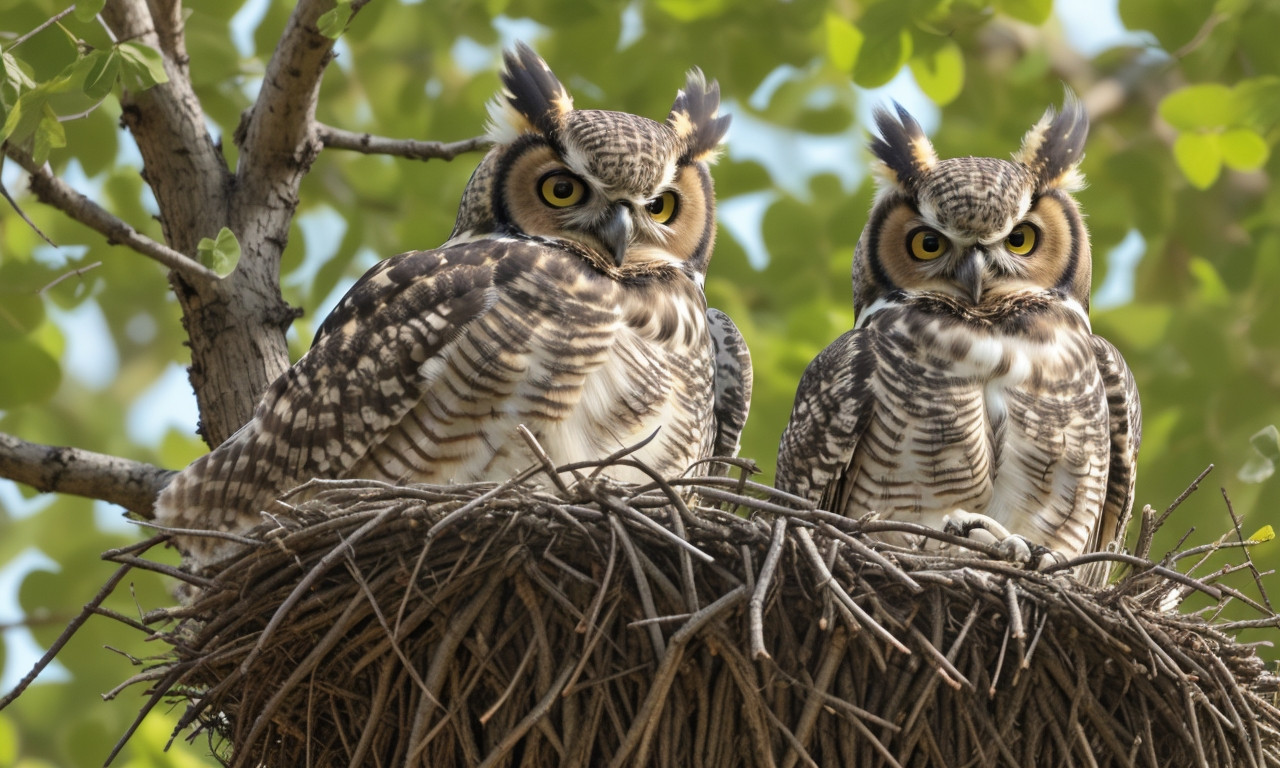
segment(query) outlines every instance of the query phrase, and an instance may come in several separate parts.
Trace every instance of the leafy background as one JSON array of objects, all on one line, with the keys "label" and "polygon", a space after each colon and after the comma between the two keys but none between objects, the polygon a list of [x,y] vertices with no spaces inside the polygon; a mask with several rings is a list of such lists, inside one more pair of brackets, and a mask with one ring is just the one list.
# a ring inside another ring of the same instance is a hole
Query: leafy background
[{"label": "leafy background", "polygon": [[[1141,386],[1146,427],[1137,500],[1163,509],[1210,462],[1219,467],[1156,541],[1160,553],[1193,527],[1190,542],[1209,542],[1232,528],[1220,487],[1227,491],[1248,535],[1274,519],[1280,484],[1271,474],[1280,452],[1274,426],[1280,417],[1280,194],[1274,185],[1280,104],[1280,3],[1236,0],[1095,0],[1067,15],[1067,0],[1012,0],[990,4],[958,0],[634,0],[630,2],[525,0],[418,4],[376,0],[353,18],[320,93],[319,120],[343,128],[397,137],[458,141],[481,132],[502,46],[519,37],[535,44],[584,107],[618,108],[662,119],[690,65],[719,80],[734,126],[728,148],[715,171],[723,224],[707,288],[711,303],[733,314],[751,345],[758,377],[744,451],[771,477],[777,442],[804,364],[853,322],[849,281],[850,256],[871,200],[864,148],[868,110],[897,96],[922,118],[941,155],[1009,153],[1048,104],[1061,103],[1064,82],[1083,96],[1096,116],[1083,167],[1092,185],[1080,194],[1094,241],[1095,329],[1121,347]],[[25,191],[25,177],[9,162],[0,179],[58,248],[50,247],[8,207],[0,211],[0,430],[42,443],[67,444],[178,468],[206,449],[193,435],[197,415],[184,378],[184,334],[162,270],[35,202]],[[115,47],[92,17],[93,3],[11,50],[12,41],[65,8],[53,0],[0,0],[0,100],[7,137],[45,153],[59,175],[153,238],[162,237],[131,139],[119,126],[118,77],[145,86],[147,54]],[[306,311],[291,335],[295,357],[349,282],[382,256],[443,242],[476,156],[426,163],[324,152],[305,182],[283,269],[285,298]],[[0,666],[6,691],[112,571],[97,555],[141,536],[108,505],[71,497],[45,498],[0,481]],[[60,654],[61,665],[0,716],[0,766],[98,765],[141,704],[134,690],[104,704],[100,698],[157,649],[117,623],[97,618]],[[229,136],[254,95],[292,4],[274,0],[188,0],[187,43],[198,92],[230,165],[238,158]],[[145,723],[118,766],[212,765],[205,742],[163,750],[173,720],[157,713]],[[129,615],[166,602],[166,585],[141,573],[109,605]],[[1260,568],[1280,565],[1280,545],[1255,548]],[[1093,30],[1068,36],[1062,16]],[[1257,642],[1276,639],[1272,628],[1244,636]],[[1107,33],[1114,14],[1130,34]],[[1232,583],[1257,592],[1246,572]],[[48,98],[19,97],[42,86]]]}]

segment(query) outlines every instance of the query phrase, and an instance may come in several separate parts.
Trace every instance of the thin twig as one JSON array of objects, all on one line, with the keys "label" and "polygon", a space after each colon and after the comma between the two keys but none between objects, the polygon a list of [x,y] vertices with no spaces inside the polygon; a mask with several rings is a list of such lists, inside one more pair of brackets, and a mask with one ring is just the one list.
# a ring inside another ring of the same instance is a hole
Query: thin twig
[{"label": "thin twig", "polygon": [[316,124],[316,135],[325,148],[355,151],[360,153],[385,155],[418,160],[451,160],[463,154],[486,149],[492,143],[486,135],[450,143],[387,138],[364,133],[357,133],[322,124]]},{"label": "thin twig", "polygon": [[51,26],[57,23],[70,14],[75,11],[75,5],[73,4],[50,18],[43,22],[33,29],[17,38],[9,44],[6,50],[10,51]]}]

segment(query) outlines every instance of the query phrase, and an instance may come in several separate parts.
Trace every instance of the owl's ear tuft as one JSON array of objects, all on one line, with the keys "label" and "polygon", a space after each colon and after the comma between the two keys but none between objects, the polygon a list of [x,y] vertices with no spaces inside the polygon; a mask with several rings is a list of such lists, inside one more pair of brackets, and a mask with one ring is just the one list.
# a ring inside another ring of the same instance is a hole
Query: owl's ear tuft
[{"label": "owl's ear tuft", "polygon": [[871,142],[870,149],[879,161],[874,170],[883,184],[913,196],[918,192],[925,178],[939,161],[931,143],[918,122],[899,104],[895,102],[896,117],[884,109],[876,109],[875,120],[880,136]]},{"label": "owl's ear tuft", "polygon": [[573,111],[573,99],[548,66],[526,43],[518,42],[514,49],[504,52],[504,69],[501,78],[504,88],[487,106],[490,118],[488,133],[490,140],[497,144],[508,144],[522,133],[539,132],[553,136],[562,127],[569,112]]},{"label": "owl's ear tuft", "polygon": [[699,69],[695,68],[688,72],[685,86],[678,93],[666,122],[686,145],[680,163],[714,162],[731,120],[729,115],[719,116],[720,93],[717,81],[707,82]]},{"label": "owl's ear tuft", "polygon": [[1014,160],[1028,167],[1036,181],[1038,193],[1054,188],[1072,192],[1084,187],[1084,179],[1079,170],[1089,126],[1087,113],[1078,98],[1068,89],[1065,95],[1062,111],[1058,114],[1051,106],[1024,137],[1021,149],[1014,156]]}]

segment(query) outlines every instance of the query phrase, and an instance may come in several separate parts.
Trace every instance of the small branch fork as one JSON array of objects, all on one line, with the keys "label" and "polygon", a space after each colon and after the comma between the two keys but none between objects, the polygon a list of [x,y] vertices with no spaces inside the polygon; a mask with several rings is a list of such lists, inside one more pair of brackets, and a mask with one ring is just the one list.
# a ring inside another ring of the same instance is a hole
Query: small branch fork
[{"label": "small branch fork", "polygon": [[5,155],[15,161],[30,174],[30,188],[40,201],[58,209],[74,220],[104,235],[110,244],[123,245],[156,262],[193,280],[216,281],[219,275],[188,256],[144,235],[54,175],[47,164],[42,166],[35,163],[31,157],[13,147],[5,146]]}]

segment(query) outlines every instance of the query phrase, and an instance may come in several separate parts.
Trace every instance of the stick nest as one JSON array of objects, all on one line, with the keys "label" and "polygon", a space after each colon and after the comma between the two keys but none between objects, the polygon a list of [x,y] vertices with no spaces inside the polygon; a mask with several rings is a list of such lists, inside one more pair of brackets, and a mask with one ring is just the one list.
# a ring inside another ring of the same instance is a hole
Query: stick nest
[{"label": "stick nest", "polygon": [[[1127,573],[1107,588],[1091,588],[1061,572],[1031,572],[986,556],[981,545],[903,523],[841,518],[756,483],[715,475],[627,487],[575,471],[571,487],[548,467],[541,484],[394,487],[366,482],[311,484],[308,501],[277,511],[242,556],[191,581],[197,591],[189,605],[152,612],[134,625],[160,635],[169,652],[124,686],[144,684],[151,698],[141,715],[166,699],[187,705],[174,734],[209,733],[219,757],[231,766],[644,765],[679,766],[835,765],[862,766],[1280,766],[1278,683],[1252,648],[1230,636],[1245,626],[1276,626],[1276,614],[1237,591],[1177,573],[1177,555],[1156,564],[1137,556],[1096,554],[1072,564],[1122,561]],[[1189,616],[1154,609],[1172,594],[1193,592],[1254,605],[1260,618],[1233,624],[1211,611]],[[943,553],[896,548],[873,537],[890,529],[950,542]],[[134,551],[113,554],[134,567],[147,563]],[[1153,516],[1147,508],[1142,531],[1149,545]]]}]

